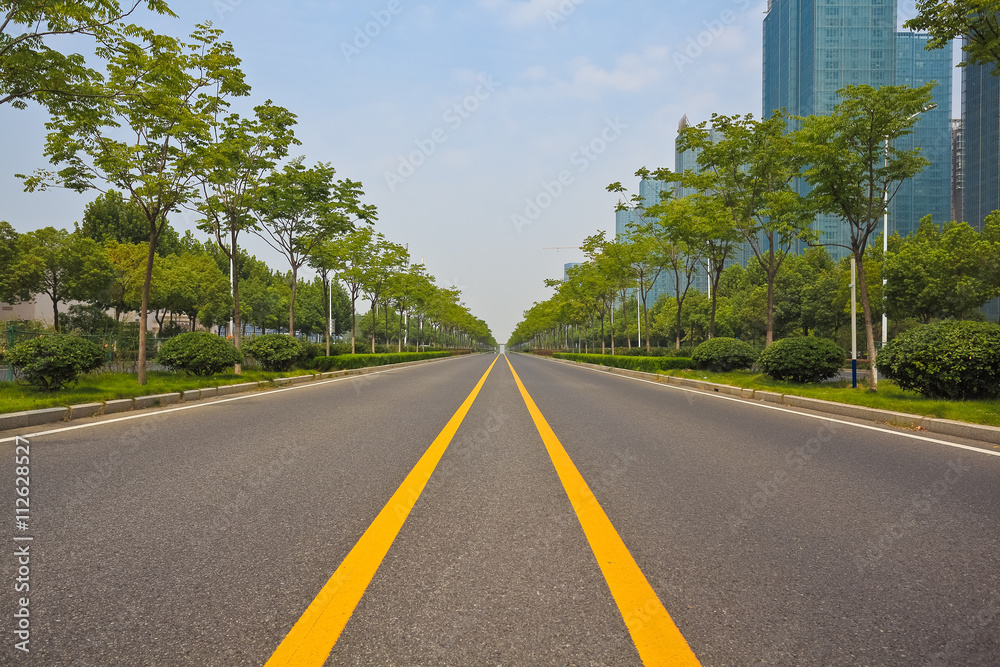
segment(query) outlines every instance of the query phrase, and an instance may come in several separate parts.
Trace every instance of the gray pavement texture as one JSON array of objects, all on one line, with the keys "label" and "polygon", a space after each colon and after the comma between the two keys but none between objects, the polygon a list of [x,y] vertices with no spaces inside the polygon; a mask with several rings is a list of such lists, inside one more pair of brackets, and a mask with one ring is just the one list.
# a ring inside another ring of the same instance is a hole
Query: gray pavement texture
[{"label": "gray pavement texture", "polygon": [[[633,380],[512,354],[515,369],[703,665],[1000,665],[1000,458],[910,439],[905,432],[879,432]],[[477,356],[252,396],[185,411],[160,410],[126,422],[105,418],[87,428],[31,438],[31,654],[14,649],[14,520],[10,520],[0,585],[0,665],[263,665],[486,370],[493,356]],[[327,665],[640,665],[639,657],[507,367],[501,357],[327,661]],[[2,501],[14,514],[14,443],[0,443]]]}]

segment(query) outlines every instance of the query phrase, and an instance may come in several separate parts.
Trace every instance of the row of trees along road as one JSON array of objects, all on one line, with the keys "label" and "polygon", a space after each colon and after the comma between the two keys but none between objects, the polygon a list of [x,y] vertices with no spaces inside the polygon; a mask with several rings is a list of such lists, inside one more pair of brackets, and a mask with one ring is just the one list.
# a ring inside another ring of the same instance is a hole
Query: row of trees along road
[{"label": "row of trees along road", "polygon": [[[439,288],[422,266],[410,264],[407,249],[392,243],[366,225],[322,245],[308,259],[320,275],[308,282],[288,270],[279,273],[241,249],[235,262],[236,282],[244,301],[241,335],[249,324],[260,330],[284,330],[313,335],[326,331],[329,345],[331,319],[340,324],[341,331],[367,331],[373,348],[381,328],[388,346],[390,333],[395,331],[399,350],[410,341],[409,319],[415,318],[415,339],[424,344],[466,340],[469,346],[495,345],[485,323],[473,317],[461,303],[459,291]],[[19,235],[8,222],[0,224],[0,300],[15,302],[45,293],[53,302],[56,330],[105,335],[128,327],[121,322],[123,315],[140,311],[148,247],[135,206],[113,191],[91,202],[74,232],[49,227]],[[155,259],[148,304],[161,336],[179,332],[174,316],[186,317],[192,330],[197,323],[208,328],[225,321],[233,313],[229,258],[215,242],[201,243],[188,231],[182,238],[168,225],[164,230]],[[372,311],[382,311],[386,320],[382,325],[370,315],[359,325],[348,295],[334,277],[338,271],[356,288],[355,295],[373,295]],[[81,302],[69,306],[69,317],[61,311],[69,300]],[[399,315],[396,322],[389,322],[390,310]]]},{"label": "row of trees along road", "polygon": [[[234,265],[241,258],[240,234],[249,231],[259,234],[288,260],[290,268],[289,331],[293,336],[298,271],[308,263],[319,267],[325,286],[338,267],[328,246],[359,225],[376,221],[375,206],[362,203],[362,184],[349,179],[335,180],[333,166],[322,163],[307,168],[299,158],[279,167],[297,141],[294,136],[295,114],[269,101],[255,107],[251,119],[230,111],[232,100],[251,95],[232,45],[210,24],[200,24],[186,41],[158,34],[127,21],[143,5],[152,12],[174,16],[165,1],[153,0],[123,6],[112,0],[66,3],[28,3],[0,0],[0,104],[22,109],[31,101],[44,105],[51,115],[45,153],[56,168],[21,176],[28,191],[61,187],[80,191],[121,192],[144,223],[146,251],[139,314],[139,384],[146,384],[146,331],[157,252],[170,233],[169,216],[185,208],[200,213],[200,228],[212,235],[218,247]],[[104,72],[90,66],[81,54],[64,54],[51,45],[59,38],[76,38],[90,37]],[[89,290],[82,279],[50,287],[55,299],[84,297]],[[481,323],[466,312],[452,318],[455,327],[468,326],[472,337],[491,338]],[[240,343],[242,313],[238,279],[232,294],[236,345]],[[379,301],[385,284],[370,293],[372,303]]]},{"label": "row of trees along road", "polygon": [[[779,110],[763,121],[748,116],[713,116],[710,122],[682,129],[677,149],[696,152],[700,170],[678,174],[666,169],[636,171],[638,178],[666,183],[656,203],[628,193],[620,182],[607,187],[620,197],[617,209],[634,213],[627,235],[609,242],[602,233],[588,238],[582,246],[588,262],[569,271],[567,281],[549,281],[559,289],[557,307],[544,309],[549,319],[579,325],[597,317],[603,326],[617,299],[634,289],[640,301],[648,350],[652,333],[649,323],[647,297],[657,276],[666,273],[674,301],[676,348],[681,349],[682,315],[696,275],[703,265],[707,270],[711,300],[709,336],[715,336],[717,303],[726,266],[739,244],[747,243],[766,282],[766,344],[774,341],[776,285],[786,262],[804,245],[833,245],[813,232],[813,220],[822,212],[844,220],[847,243],[840,248],[856,261],[866,340],[870,358],[875,360],[874,313],[882,310],[882,293],[868,282],[873,271],[882,274],[884,258],[879,254],[877,266],[868,267],[870,241],[881,229],[884,215],[901,184],[929,164],[917,151],[896,150],[894,140],[909,133],[919,114],[928,108],[933,83],[919,88],[850,86],[839,92],[842,100],[831,114],[790,119]],[[885,266],[896,303],[902,294],[915,305],[920,294],[928,304],[921,318],[968,311],[1000,293],[995,260],[989,258],[997,251],[995,218],[981,235],[968,225],[948,224],[941,233],[927,220],[912,243],[892,242],[899,251]],[[956,273],[961,275],[953,306],[942,305],[941,290]],[[802,196],[794,185],[799,177],[810,183],[811,193]],[[522,343],[532,328],[519,328],[510,344]],[[956,261],[955,247],[971,253],[963,260]],[[678,198],[672,185],[694,192]]]}]

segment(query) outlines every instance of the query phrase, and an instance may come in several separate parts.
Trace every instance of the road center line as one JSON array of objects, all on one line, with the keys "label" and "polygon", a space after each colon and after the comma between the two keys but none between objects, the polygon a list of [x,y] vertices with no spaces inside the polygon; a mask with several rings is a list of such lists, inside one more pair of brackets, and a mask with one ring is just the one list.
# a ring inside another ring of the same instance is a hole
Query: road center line
[{"label": "road center line", "polygon": [[349,553],[266,663],[265,667],[291,666],[321,667],[325,662],[432,474],[478,395],[491,371],[499,359],[498,355],[468,397],[427,450],[382,510]]},{"label": "road center line", "polygon": [[700,663],[643,574],[603,509],[527,391],[506,355],[505,359],[568,496],[641,658],[645,665],[696,666]]}]

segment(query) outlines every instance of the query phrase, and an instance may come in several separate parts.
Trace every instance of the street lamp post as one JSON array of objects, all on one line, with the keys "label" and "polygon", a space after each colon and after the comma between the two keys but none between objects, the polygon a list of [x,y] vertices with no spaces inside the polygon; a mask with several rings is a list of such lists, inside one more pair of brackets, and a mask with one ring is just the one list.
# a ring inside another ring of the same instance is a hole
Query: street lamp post
[{"label": "street lamp post", "polygon": [[[883,223],[883,248],[882,319],[882,346],[884,347],[887,342],[887,316],[885,304],[885,291],[887,283],[885,272],[886,261],[888,252],[889,221],[888,202],[888,182],[883,194],[883,200],[885,208]],[[931,103],[918,112],[908,117],[907,122],[921,114],[935,109],[938,105],[935,103]],[[885,166],[888,167],[890,144],[890,140],[887,135],[885,145]],[[873,364],[870,372],[873,378],[877,377],[877,372]],[[871,352],[869,352],[869,358],[871,358]]]}]

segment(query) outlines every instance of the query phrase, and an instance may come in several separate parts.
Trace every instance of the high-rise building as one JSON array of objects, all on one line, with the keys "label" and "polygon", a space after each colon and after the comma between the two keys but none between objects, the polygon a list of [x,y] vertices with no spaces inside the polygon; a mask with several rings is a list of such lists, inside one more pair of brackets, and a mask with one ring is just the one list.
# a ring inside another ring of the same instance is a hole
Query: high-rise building
[{"label": "high-rise building", "polygon": [[952,119],[952,212],[951,219],[960,222],[964,221],[963,207],[964,185],[964,134],[963,123],[961,119]]},{"label": "high-rise building", "polygon": [[992,212],[1000,209],[1000,110],[1000,77],[993,75],[993,65],[969,65],[963,68],[962,114],[964,152],[963,169],[963,199],[962,210],[965,221],[980,229],[986,217]]},{"label": "high-rise building", "polygon": [[792,115],[804,116],[830,113],[838,102],[837,91],[848,85],[866,84],[876,87],[894,84],[895,77],[896,0],[769,0],[764,25],[764,114],[769,115],[778,109],[785,109]]},{"label": "high-rise building", "polygon": [[564,273],[563,280],[565,281],[569,279],[569,271],[574,268],[580,266],[580,262],[573,262],[564,264]]},{"label": "high-rise building", "polygon": [[[670,184],[658,181],[642,180],[639,186],[639,194],[645,207],[653,206],[661,201],[661,192],[668,190],[672,187]],[[616,235],[620,238],[628,234],[630,225],[640,226],[648,224],[651,220],[643,219],[637,211],[633,210],[616,212]],[[672,282],[668,280],[667,272],[663,270],[654,282],[650,289],[647,299],[648,306],[652,306],[661,295],[673,296],[675,291]]]},{"label": "high-rise building", "polygon": [[[993,65],[978,65],[968,64],[963,70],[962,113],[963,158],[962,211],[964,221],[981,230],[987,216],[1000,209],[1000,108],[1000,76],[995,76]],[[982,309],[990,321],[1000,320],[1000,300],[993,300]]]},{"label": "high-rise building", "polygon": [[953,55],[951,47],[927,51],[930,35],[904,32],[896,35],[896,84],[917,87],[936,81],[932,101],[936,107],[923,113],[916,119],[912,133],[896,140],[893,148],[904,150],[920,149],[921,155],[931,163],[920,174],[902,183],[890,204],[889,225],[890,234],[897,232],[905,237],[915,232],[924,216],[931,215],[934,222],[940,225],[952,219],[952,111]]},{"label": "high-rise building", "polygon": [[[682,174],[689,170],[696,173],[700,172],[700,165],[698,164],[699,150],[681,151],[675,148],[675,173]],[[737,263],[745,267],[753,257],[753,251],[748,243],[740,243],[734,250],[730,259],[726,261],[725,268]],[[707,293],[708,289],[708,279],[707,272],[701,270],[696,279],[697,289]],[[675,187],[674,195],[679,198],[685,197],[696,193],[696,189],[683,187],[678,183]],[[708,128],[710,142],[715,143],[722,139],[722,134],[714,128]],[[686,115],[681,119],[678,129],[678,134],[688,125],[689,121]]]},{"label": "high-rise building", "polygon": [[[896,0],[769,0],[764,24],[763,61],[763,112],[765,117],[782,108],[794,117],[831,113],[839,100],[836,92],[849,85],[868,85],[876,87],[895,84],[897,20]],[[817,217],[814,227],[835,258],[843,257],[845,250],[841,246],[849,246],[849,229],[838,216],[823,215]],[[810,187],[803,181],[798,181],[795,186],[800,193],[806,194]]]}]

